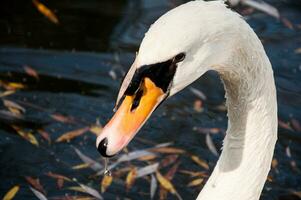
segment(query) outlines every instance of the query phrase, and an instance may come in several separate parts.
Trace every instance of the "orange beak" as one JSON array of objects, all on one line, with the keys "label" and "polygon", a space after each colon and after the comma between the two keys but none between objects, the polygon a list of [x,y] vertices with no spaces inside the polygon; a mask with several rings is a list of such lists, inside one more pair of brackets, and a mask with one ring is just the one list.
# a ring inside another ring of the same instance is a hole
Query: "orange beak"
[{"label": "orange beak", "polygon": [[166,95],[161,88],[157,87],[151,79],[146,77],[142,81],[139,91],[132,96],[126,96],[115,114],[112,118],[104,128],[102,132],[97,139],[97,147],[99,151],[102,155],[106,157],[110,157],[116,154],[126,146],[136,134],[143,125],[148,118],[155,109],[166,96]]}]

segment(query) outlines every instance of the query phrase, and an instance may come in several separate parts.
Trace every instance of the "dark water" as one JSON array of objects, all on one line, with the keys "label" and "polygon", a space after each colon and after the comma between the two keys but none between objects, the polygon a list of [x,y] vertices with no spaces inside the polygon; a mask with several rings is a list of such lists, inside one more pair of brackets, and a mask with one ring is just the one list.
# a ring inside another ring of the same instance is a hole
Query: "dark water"
[{"label": "dark water", "polygon": [[[101,177],[91,177],[96,173],[89,168],[81,170],[74,170],[70,167],[83,163],[76,154],[73,147],[80,149],[83,153],[96,160],[102,162],[95,148],[95,136],[89,133],[74,139],[69,143],[54,143],[55,139],[65,132],[94,124],[98,119],[102,125],[111,117],[113,105],[118,91],[121,78],[130,65],[141,40],[149,25],[162,14],[184,2],[180,0],[132,1],[79,1],[42,1],[50,8],[55,11],[60,21],[60,25],[52,24],[36,10],[30,1],[8,1],[1,2],[0,13],[0,81],[23,83],[26,87],[12,95],[2,98],[13,101],[24,107],[26,111],[22,119],[11,119],[1,113],[0,132],[0,198],[14,185],[20,185],[21,189],[15,199],[35,199],[24,178],[26,176],[38,177],[47,192],[49,199],[67,194],[88,196],[65,189],[57,189],[55,180],[44,175],[49,171],[67,176],[99,190]],[[173,141],[173,147],[181,148],[209,162],[211,171],[217,159],[208,148],[205,141],[205,135],[194,129],[194,127],[226,129],[227,124],[226,113],[215,108],[224,102],[224,90],[216,74],[208,73],[191,86],[202,91],[207,96],[202,113],[196,112],[193,107],[194,103],[198,98],[188,89],[170,99],[159,108],[128,147],[130,151],[150,147],[155,144]],[[301,122],[301,54],[294,53],[296,49],[301,47],[301,10],[300,1],[275,1],[270,2],[279,9],[280,13],[292,23],[294,28],[290,29],[282,22],[259,12],[246,16],[248,23],[252,26],[263,42],[274,69],[278,94],[279,120],[292,124],[293,120]],[[272,182],[266,183],[261,200],[286,200],[299,199],[291,193],[301,190],[301,133],[294,129],[281,126],[279,130],[279,139],[274,153],[278,163],[277,168],[271,171]],[[139,178],[129,192],[125,191],[124,176],[118,177],[103,195],[104,199],[149,199],[149,181]],[[172,183],[184,199],[195,199],[201,187],[186,187],[192,178],[177,171]],[[25,130],[32,130],[39,142],[39,147],[34,146],[16,134],[10,125],[18,123]],[[188,155],[181,155],[179,170],[202,171],[203,169],[191,161]],[[60,123],[49,116],[55,113],[72,117],[75,123]],[[43,128],[51,135],[52,143],[48,144],[37,132],[37,128]],[[24,72],[24,65],[33,67],[39,74],[38,81]],[[211,134],[215,146],[219,149],[222,144],[223,134]],[[146,166],[140,162],[131,162],[122,166]],[[65,183],[64,187],[77,185],[74,183]],[[236,9],[241,12],[245,11],[244,6]],[[168,195],[168,199],[177,199],[173,195]],[[1,103],[0,110],[7,110]],[[289,149],[292,156],[287,156]],[[112,73],[117,76],[113,79]],[[164,155],[156,160],[163,159]],[[155,199],[159,198],[157,193]]]}]

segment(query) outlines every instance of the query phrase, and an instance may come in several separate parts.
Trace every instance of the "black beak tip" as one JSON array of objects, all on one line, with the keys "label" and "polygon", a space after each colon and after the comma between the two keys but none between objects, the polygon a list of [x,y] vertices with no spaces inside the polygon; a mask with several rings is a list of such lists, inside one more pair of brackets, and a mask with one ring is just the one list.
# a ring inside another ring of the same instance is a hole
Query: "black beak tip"
[{"label": "black beak tip", "polygon": [[112,157],[115,155],[110,156],[112,155],[107,155],[106,152],[108,143],[108,139],[106,138],[104,138],[99,144],[97,148],[99,153],[104,157]]}]

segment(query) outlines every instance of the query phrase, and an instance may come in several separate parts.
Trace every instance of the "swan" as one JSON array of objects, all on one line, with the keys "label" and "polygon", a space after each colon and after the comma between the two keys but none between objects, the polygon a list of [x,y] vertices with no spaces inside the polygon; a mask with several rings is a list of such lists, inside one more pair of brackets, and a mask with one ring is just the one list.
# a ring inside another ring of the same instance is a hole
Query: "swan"
[{"label": "swan", "polygon": [[260,196],[270,168],[277,137],[277,107],[276,92],[272,67],[263,47],[260,41],[250,26],[244,21],[240,15],[228,9],[223,1],[213,1],[207,2],[199,0],[189,2],[173,9],[162,16],[151,26],[143,39],[134,61],[123,81],[117,98],[115,114],[97,138],[96,145],[101,155],[108,157],[113,156],[128,144],[152,113],[164,100],[180,91],[193,82],[209,70],[217,71],[223,83],[226,93],[226,101],[228,120],[228,126],[224,140],[221,154],[211,175],[204,187],[197,197],[198,200],[258,200]]}]

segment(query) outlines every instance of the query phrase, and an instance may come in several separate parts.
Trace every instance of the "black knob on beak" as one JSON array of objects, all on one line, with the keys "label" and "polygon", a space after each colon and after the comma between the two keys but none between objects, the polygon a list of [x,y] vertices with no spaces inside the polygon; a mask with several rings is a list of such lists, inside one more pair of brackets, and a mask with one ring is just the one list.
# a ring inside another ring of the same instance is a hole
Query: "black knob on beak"
[{"label": "black knob on beak", "polygon": [[99,144],[97,148],[99,153],[104,157],[111,157],[115,155],[113,155],[111,156],[106,154],[107,147],[108,143],[108,139],[106,138],[104,138]]}]

